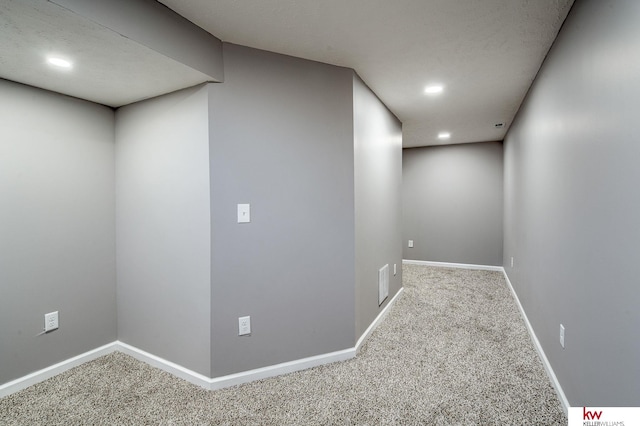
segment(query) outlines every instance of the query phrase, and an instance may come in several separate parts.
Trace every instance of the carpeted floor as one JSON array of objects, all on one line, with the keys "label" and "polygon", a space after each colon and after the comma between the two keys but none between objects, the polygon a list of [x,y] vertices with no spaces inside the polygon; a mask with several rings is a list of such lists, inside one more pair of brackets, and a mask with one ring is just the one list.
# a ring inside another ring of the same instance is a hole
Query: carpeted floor
[{"label": "carpeted floor", "polygon": [[446,425],[450,424],[507,425],[533,424],[565,425],[567,420],[535,350],[501,273],[403,265],[405,291],[389,314],[354,359],[218,391],[207,391],[118,352],[102,357],[0,400],[0,425],[179,425]]}]

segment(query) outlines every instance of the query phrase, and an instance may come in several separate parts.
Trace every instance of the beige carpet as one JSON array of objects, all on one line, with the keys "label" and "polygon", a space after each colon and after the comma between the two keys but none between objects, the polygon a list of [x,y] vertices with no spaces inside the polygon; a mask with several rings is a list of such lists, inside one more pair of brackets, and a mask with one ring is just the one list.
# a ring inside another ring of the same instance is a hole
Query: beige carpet
[{"label": "beige carpet", "polygon": [[403,265],[405,291],[386,319],[373,334],[355,359],[218,391],[206,391],[118,352],[105,356],[0,400],[0,425],[10,425],[273,425],[446,425],[450,424],[513,425],[528,424],[565,425],[567,421],[535,350],[501,273]]}]

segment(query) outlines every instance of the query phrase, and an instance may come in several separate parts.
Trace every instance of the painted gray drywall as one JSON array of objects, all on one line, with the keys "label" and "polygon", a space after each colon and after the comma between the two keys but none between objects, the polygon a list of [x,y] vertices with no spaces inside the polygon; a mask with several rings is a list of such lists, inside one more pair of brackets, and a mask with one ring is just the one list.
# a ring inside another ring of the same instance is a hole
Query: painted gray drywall
[{"label": "painted gray drywall", "polygon": [[[354,213],[352,83],[352,70],[224,43],[225,83],[212,86],[210,99],[212,254],[212,373],[214,377],[345,349],[354,346]],[[252,336],[238,337],[238,316],[251,316]],[[251,223],[237,224],[238,203],[251,203]]]},{"label": "painted gray drywall", "polygon": [[[591,0],[576,2],[507,136],[505,145],[505,269],[571,406],[638,406],[640,399],[640,342],[638,338],[640,291],[637,266],[640,262],[640,201],[638,160],[640,156],[638,109],[640,101],[640,47],[640,2]],[[565,350],[559,344],[559,327],[562,322],[566,329]],[[514,256],[514,268],[507,267]]]},{"label": "painted gray drywall", "polygon": [[[0,247],[0,383],[4,383],[114,341],[116,336],[114,178],[114,113],[108,108],[0,79]],[[44,313],[59,311],[59,329],[43,335]]]},{"label": "painted gray drywall", "polygon": [[208,85],[199,86],[121,108],[116,113],[116,195],[118,336],[119,340],[205,375],[210,373],[210,229],[209,184]]},{"label": "painted gray drywall", "polygon": [[155,51],[178,61],[211,77],[212,81],[224,81],[222,58],[222,41],[155,0],[48,0],[79,15],[91,20]]},{"label": "painted gray drywall", "polygon": [[[402,181],[402,125],[397,119],[354,72],[353,79],[354,164],[355,204],[355,214],[356,338],[360,337],[377,316],[402,286],[402,255],[401,240],[402,224],[401,203]],[[389,264],[389,297],[380,307],[378,304],[378,272],[385,264]],[[397,275],[393,275],[393,264],[397,264]]]},{"label": "painted gray drywall", "polygon": [[[486,142],[480,143],[405,149],[403,154],[403,259],[486,265],[502,265],[503,189],[503,148],[501,142]],[[414,248],[408,248],[408,240],[414,240]]]}]

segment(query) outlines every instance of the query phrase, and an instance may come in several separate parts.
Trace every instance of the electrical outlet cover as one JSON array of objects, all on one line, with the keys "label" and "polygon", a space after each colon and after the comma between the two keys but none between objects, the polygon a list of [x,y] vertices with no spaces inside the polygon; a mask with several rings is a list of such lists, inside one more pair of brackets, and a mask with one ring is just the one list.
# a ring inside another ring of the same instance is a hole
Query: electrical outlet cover
[{"label": "electrical outlet cover", "polygon": [[59,328],[58,313],[58,311],[57,311],[45,314],[45,324],[44,331],[47,332],[54,330],[58,328]]},{"label": "electrical outlet cover", "polygon": [[239,336],[247,335],[251,334],[251,331],[250,316],[246,316],[244,317],[239,317]]}]

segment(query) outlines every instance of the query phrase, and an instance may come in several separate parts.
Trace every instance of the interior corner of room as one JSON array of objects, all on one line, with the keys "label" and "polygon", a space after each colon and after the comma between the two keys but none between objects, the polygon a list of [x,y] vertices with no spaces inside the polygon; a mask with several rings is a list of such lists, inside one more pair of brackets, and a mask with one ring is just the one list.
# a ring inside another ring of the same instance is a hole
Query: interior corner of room
[{"label": "interior corner of room", "polygon": [[[28,50],[11,65],[0,61],[0,334],[0,397],[86,360],[117,349],[211,389],[356,356],[358,349],[402,292],[402,261],[494,269],[503,270],[547,369],[566,406],[636,406],[640,393],[636,372],[640,351],[636,336],[640,317],[637,275],[640,205],[636,106],[640,94],[638,48],[640,6],[630,1],[577,0],[502,138],[429,146],[409,146],[404,138],[418,129],[415,122],[405,123],[361,77],[359,70],[223,41],[157,2],[118,0],[121,11],[75,0],[29,1],[0,4],[0,19],[16,16],[61,36],[89,34],[77,52],[93,51],[90,42],[112,47],[94,59],[94,80],[75,82],[67,76],[38,79],[44,72],[28,64]],[[45,333],[44,315],[56,312],[55,321]],[[37,43],[42,33],[24,35],[23,43]],[[105,73],[113,60],[129,63]],[[152,14],[157,20],[140,19],[141,14]],[[149,63],[159,74],[148,74]],[[41,21],[41,13],[56,19]]]}]

